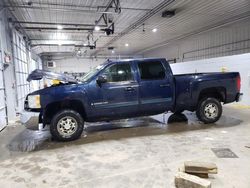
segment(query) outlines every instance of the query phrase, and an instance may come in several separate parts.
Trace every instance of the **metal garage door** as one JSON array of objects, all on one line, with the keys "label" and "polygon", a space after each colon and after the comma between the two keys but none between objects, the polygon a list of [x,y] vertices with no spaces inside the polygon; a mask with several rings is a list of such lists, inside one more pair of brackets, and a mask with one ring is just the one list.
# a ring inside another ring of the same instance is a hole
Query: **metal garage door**
[{"label": "metal garage door", "polygon": [[26,48],[25,41],[24,41],[22,36],[16,31],[13,31],[13,42],[12,40],[13,49],[14,55],[13,53],[15,71],[16,87],[16,106],[17,104],[16,110],[17,112],[21,112],[23,109],[24,101],[27,94],[29,93],[30,89],[29,82],[26,81],[29,72],[28,69],[28,61],[29,63],[28,51]]},{"label": "metal garage door", "polygon": [[3,71],[3,67],[2,56],[2,52],[0,49],[0,130],[5,127],[7,123],[6,120],[6,109],[5,92],[4,88]]},{"label": "metal garage door", "polygon": [[[31,81],[30,84],[30,89],[31,91],[35,91],[41,89],[42,87],[42,81],[40,80],[34,80],[36,81]],[[39,61],[34,59],[31,59],[31,61],[29,65],[30,65],[29,68],[30,72],[31,72],[36,69],[42,69]]]}]

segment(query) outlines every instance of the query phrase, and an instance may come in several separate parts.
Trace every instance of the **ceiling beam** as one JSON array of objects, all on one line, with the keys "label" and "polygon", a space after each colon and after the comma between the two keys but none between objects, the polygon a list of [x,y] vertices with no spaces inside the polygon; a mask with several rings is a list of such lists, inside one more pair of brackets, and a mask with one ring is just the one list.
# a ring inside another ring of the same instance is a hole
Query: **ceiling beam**
[{"label": "ceiling beam", "polygon": [[[58,39],[52,39],[44,38],[45,39],[38,38],[40,39],[36,38],[31,38],[28,40],[33,41],[58,41]],[[68,39],[67,39],[63,39],[63,41],[72,41],[79,42],[83,42],[83,40]]]},{"label": "ceiling beam", "polygon": [[[79,5],[67,3],[62,4],[58,3],[54,3],[38,2],[32,2],[31,4],[27,3],[14,3],[10,4],[0,5],[0,7],[11,8],[17,8],[24,9],[26,8],[33,9],[31,8],[36,9],[39,7],[40,9],[44,7],[45,8],[53,8],[53,6],[57,8],[61,7],[60,10],[72,10],[70,11],[77,9],[75,10],[88,11],[95,11],[95,13],[98,11],[100,11],[99,13],[101,13],[101,9],[105,9],[107,7],[102,5],[93,6],[91,5],[92,6]],[[123,10],[140,11],[150,11],[151,9],[135,7],[122,7]],[[111,9],[115,9],[114,7],[110,7],[111,11],[116,11]]]},{"label": "ceiling beam", "polygon": [[[58,28],[56,27],[21,27],[25,30],[35,30],[39,31],[46,30],[58,30]],[[60,30],[61,31],[66,30],[69,31],[67,30],[74,31],[93,31],[93,29],[91,28],[75,27],[66,27]],[[101,31],[105,31],[105,29],[101,29]]]},{"label": "ceiling beam", "polygon": [[42,46],[59,46],[57,47],[61,46],[65,46],[72,47],[81,48],[86,47],[87,48],[91,47],[95,47],[95,45],[78,45],[71,43],[73,44],[59,44],[61,45],[57,44],[48,44],[41,43],[37,44],[31,44],[31,47]]},{"label": "ceiling beam", "polygon": [[[89,24],[73,23],[62,23],[58,22],[60,23],[52,22],[40,22],[24,21],[10,21],[13,23],[23,24],[38,25],[52,25],[56,26],[54,25],[68,26],[72,26],[79,27],[77,26],[88,27],[92,27],[96,26],[93,24]],[[107,27],[104,25],[98,25],[101,27]]]},{"label": "ceiling beam", "polygon": [[[47,7],[35,6],[19,5],[6,5],[2,7],[7,8],[9,8],[10,11],[15,11],[15,9],[26,9],[41,10],[54,11],[71,12],[75,12],[84,14],[88,13],[99,14],[103,14],[104,12],[93,10],[82,9],[74,8],[59,8]],[[115,14],[115,12],[107,12],[110,14]]]},{"label": "ceiling beam", "polygon": [[[115,10],[115,14],[116,13],[120,14],[121,12],[120,0],[110,0],[103,12],[104,12],[96,22],[96,23],[94,24],[99,25],[102,20],[103,20],[106,25],[108,25],[108,23],[109,23],[107,14],[110,10],[110,8],[114,8]],[[114,7],[113,6],[114,4]]]},{"label": "ceiling beam", "polygon": [[[126,28],[116,36],[114,37],[108,42],[104,45],[104,47],[108,47],[108,46],[113,44],[113,43],[127,34],[133,31],[143,24],[144,24],[144,22],[162,10],[174,2],[176,0],[164,0],[164,1],[160,3],[151,10],[146,13],[141,17],[133,23]],[[90,55],[93,56],[94,56],[100,52],[99,49],[92,54]]]}]

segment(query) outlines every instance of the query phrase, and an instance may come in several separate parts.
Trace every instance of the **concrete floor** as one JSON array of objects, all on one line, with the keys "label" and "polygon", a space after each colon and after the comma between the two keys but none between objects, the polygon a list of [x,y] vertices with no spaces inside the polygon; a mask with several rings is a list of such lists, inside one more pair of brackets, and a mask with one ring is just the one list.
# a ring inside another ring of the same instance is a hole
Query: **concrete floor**
[{"label": "concrete floor", "polygon": [[[189,118],[188,122],[166,124],[164,122],[168,120],[169,115],[159,115],[152,118],[141,118],[104,123],[87,124],[88,128],[82,138],[74,142],[62,143],[51,141],[49,131],[31,131],[24,129],[21,125],[9,126],[0,133],[0,184],[2,188],[9,187],[28,187],[32,188],[37,187],[72,187],[117,187],[121,188],[134,187],[162,187],[169,188],[174,187],[174,176],[180,166],[187,160],[194,160],[210,162],[215,162],[218,166],[219,174],[210,176],[213,188],[250,188],[250,109],[240,109],[226,106],[222,118],[216,124],[206,125],[199,123],[193,113],[187,112],[184,114]],[[210,148],[229,148],[236,154],[238,158],[218,158]]]}]

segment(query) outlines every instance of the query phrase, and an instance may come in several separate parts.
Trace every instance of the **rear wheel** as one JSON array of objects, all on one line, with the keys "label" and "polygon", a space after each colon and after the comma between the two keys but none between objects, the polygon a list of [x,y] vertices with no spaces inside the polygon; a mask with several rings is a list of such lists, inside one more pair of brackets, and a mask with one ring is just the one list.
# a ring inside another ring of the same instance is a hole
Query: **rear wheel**
[{"label": "rear wheel", "polygon": [[185,111],[183,110],[178,110],[173,113],[175,114],[181,114]]},{"label": "rear wheel", "polygon": [[73,110],[63,110],[59,112],[53,117],[53,118],[50,125],[50,131],[52,136],[55,140],[62,141],[70,141],[78,139],[81,135],[83,131],[84,126],[84,122],[80,114],[77,112]]},{"label": "rear wheel", "polygon": [[205,98],[201,99],[198,105],[197,109],[196,114],[199,120],[207,124],[208,123],[213,123],[217,121],[218,121],[222,114],[222,108],[221,104],[219,100],[215,98],[209,97],[210,98]]}]

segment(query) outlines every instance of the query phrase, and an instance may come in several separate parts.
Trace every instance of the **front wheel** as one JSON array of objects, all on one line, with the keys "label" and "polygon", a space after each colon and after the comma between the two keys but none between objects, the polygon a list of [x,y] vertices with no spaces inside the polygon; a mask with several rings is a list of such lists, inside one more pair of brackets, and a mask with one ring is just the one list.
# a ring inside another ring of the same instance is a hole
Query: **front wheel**
[{"label": "front wheel", "polygon": [[70,141],[78,139],[81,135],[83,131],[84,126],[84,122],[80,114],[77,112],[73,110],[63,110],[59,112],[53,117],[53,118],[50,125],[50,131],[52,136],[55,140],[62,141]]},{"label": "front wheel", "polygon": [[209,123],[213,123],[217,121],[218,121],[222,114],[222,108],[221,104],[219,100],[215,98],[210,97],[208,98],[203,98],[199,103],[196,112],[196,114],[199,120],[207,124]]}]

